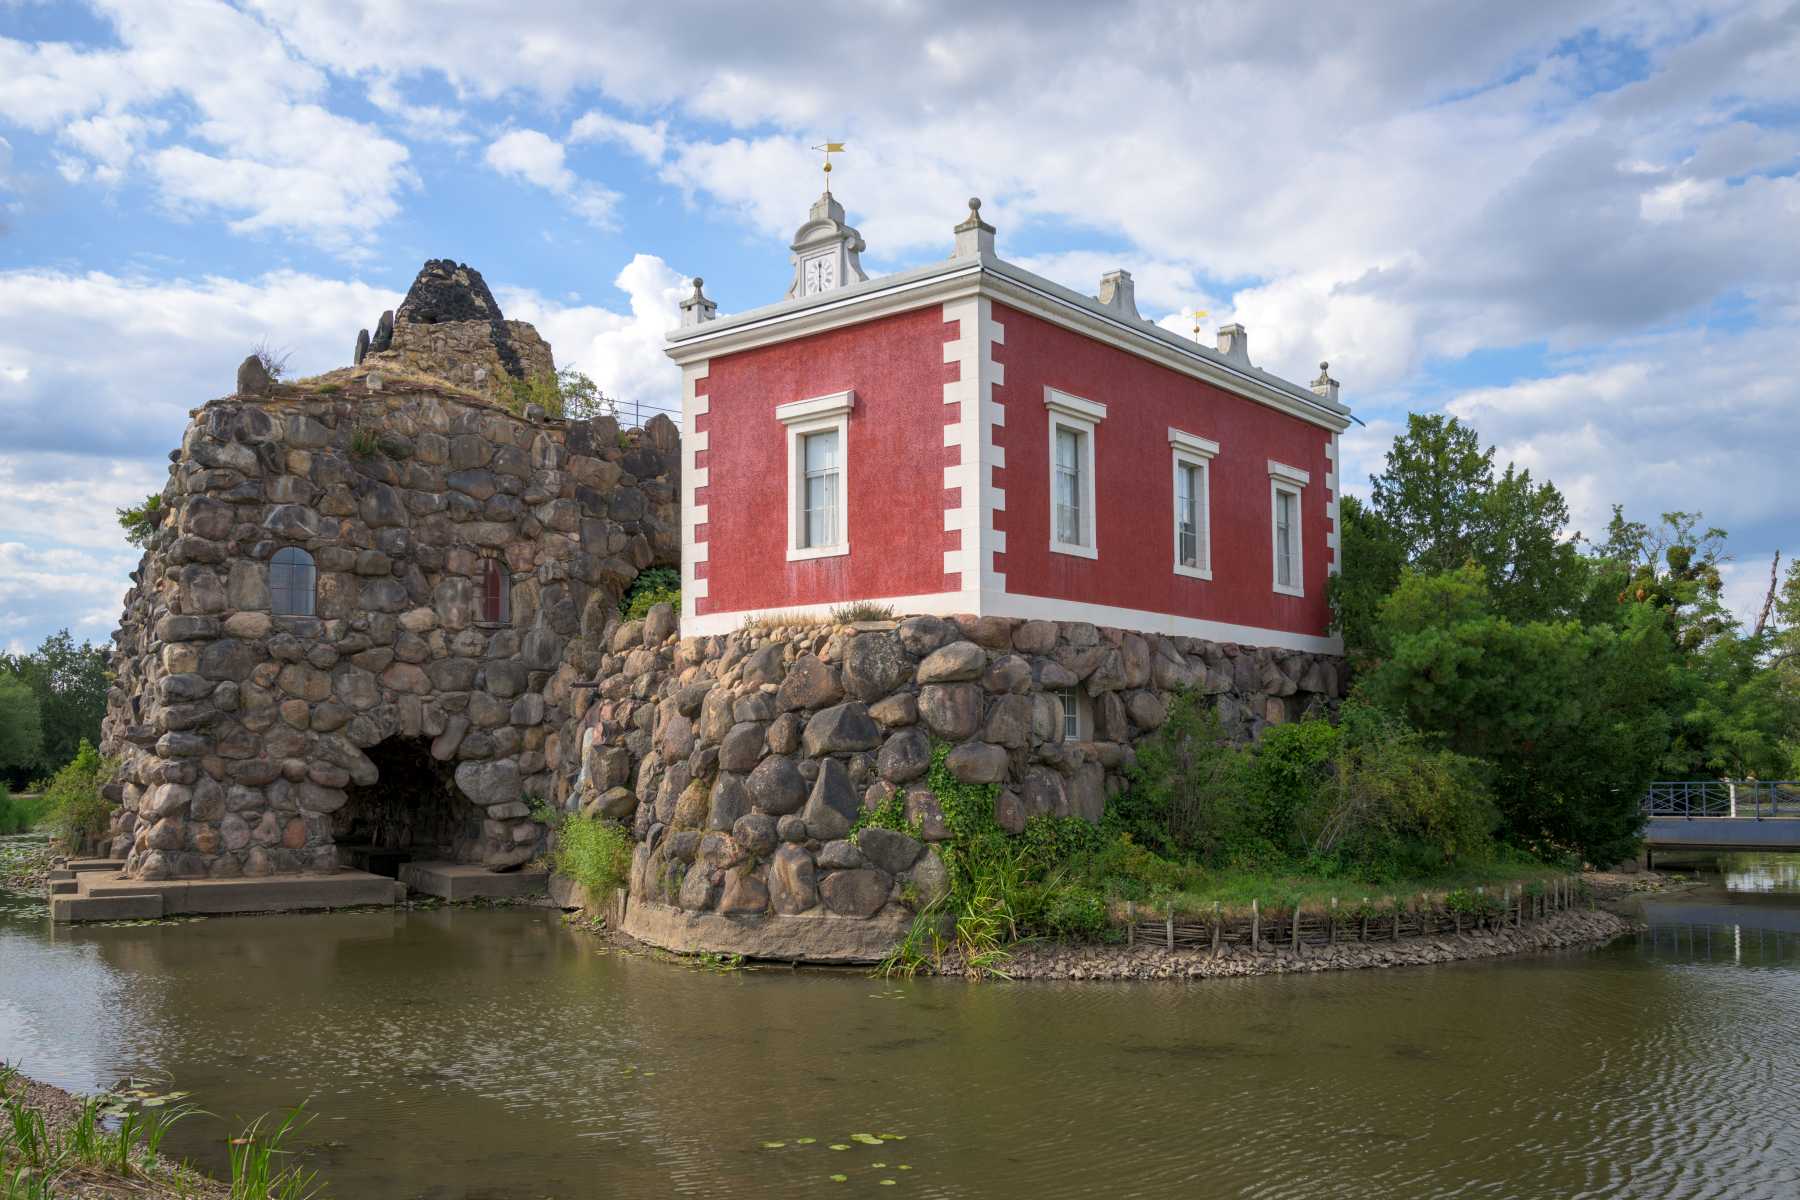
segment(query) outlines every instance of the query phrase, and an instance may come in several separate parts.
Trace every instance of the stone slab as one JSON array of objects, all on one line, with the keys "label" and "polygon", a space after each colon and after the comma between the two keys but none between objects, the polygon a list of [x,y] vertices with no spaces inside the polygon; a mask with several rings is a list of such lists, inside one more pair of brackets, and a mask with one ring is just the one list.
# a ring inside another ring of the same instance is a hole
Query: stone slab
[{"label": "stone slab", "polygon": [[547,872],[526,870],[495,872],[477,864],[436,861],[407,862],[399,867],[399,881],[413,890],[454,902],[478,899],[510,899],[545,894],[547,890]]},{"label": "stone slab", "polygon": [[48,881],[49,895],[71,895],[79,892],[79,882],[72,877],[59,879],[53,878]]},{"label": "stone slab", "polygon": [[99,897],[76,894],[52,895],[50,902],[52,921],[61,922],[154,919],[165,916],[162,897],[156,894],[116,894]]},{"label": "stone slab", "polygon": [[[395,880],[362,872],[340,871],[330,874],[259,877],[251,879],[150,881],[105,877],[91,873],[80,877],[80,891],[73,897],[52,897],[52,918],[58,920],[114,919],[89,914],[100,910],[93,903],[137,896],[150,896],[158,901],[158,915],[250,913],[392,904],[404,897],[404,890]],[[62,910],[68,915],[58,915],[57,901],[69,900]]]},{"label": "stone slab", "polygon": [[74,873],[96,872],[117,872],[123,870],[125,863],[123,859],[107,858],[80,858],[67,860],[62,868]]},{"label": "stone slab", "polygon": [[825,964],[862,964],[879,962],[905,937],[912,923],[911,915],[891,909],[868,920],[822,915],[765,915],[741,918],[712,913],[688,912],[658,903],[635,901],[627,907],[622,932],[642,942],[679,953],[738,954],[746,958]]}]

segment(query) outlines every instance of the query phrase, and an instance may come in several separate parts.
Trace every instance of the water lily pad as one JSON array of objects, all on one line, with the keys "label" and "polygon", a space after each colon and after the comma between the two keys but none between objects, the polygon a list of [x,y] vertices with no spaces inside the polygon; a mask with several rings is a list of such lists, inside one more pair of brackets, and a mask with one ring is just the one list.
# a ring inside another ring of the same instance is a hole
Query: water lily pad
[{"label": "water lily pad", "polygon": [[883,1133],[878,1136],[883,1140],[899,1141],[905,1140],[905,1135],[893,1133]]},{"label": "water lily pad", "polygon": [[829,1145],[828,1149],[835,1151],[843,1151],[851,1148],[847,1143],[835,1143]]},{"label": "water lily pad", "polygon": [[817,1139],[810,1137],[799,1137],[794,1139],[795,1145],[808,1145],[815,1144]]},{"label": "water lily pad", "polygon": [[851,1140],[857,1142],[867,1145],[877,1146],[882,1143],[882,1139],[874,1135],[866,1133],[855,1133],[851,1135]]},{"label": "water lily pad", "polygon": [[831,1181],[840,1183],[847,1182],[849,1176],[839,1173],[828,1176]]},{"label": "water lily pad", "polygon": [[909,1171],[913,1168],[907,1164],[897,1164],[896,1169],[900,1171]]},{"label": "water lily pad", "polygon": [[876,1162],[869,1165],[873,1168],[876,1169],[883,1169],[888,1165],[883,1162]]},{"label": "water lily pad", "polygon": [[879,1180],[879,1186],[896,1186],[897,1181],[891,1178]]},{"label": "water lily pad", "polygon": [[787,1144],[782,1141],[766,1141],[761,1144],[763,1149],[778,1149],[783,1147]]}]

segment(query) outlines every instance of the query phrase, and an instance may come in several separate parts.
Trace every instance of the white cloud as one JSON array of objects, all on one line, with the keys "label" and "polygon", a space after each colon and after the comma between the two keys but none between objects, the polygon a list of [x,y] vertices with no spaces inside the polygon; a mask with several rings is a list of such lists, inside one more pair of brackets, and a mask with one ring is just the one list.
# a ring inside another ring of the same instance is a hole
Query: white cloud
[{"label": "white cloud", "polygon": [[563,199],[576,213],[597,226],[610,227],[617,194],[597,185],[582,181],[566,164],[566,151],[562,144],[537,130],[519,129],[504,133],[487,147],[483,160],[497,172],[538,186]]},{"label": "white cloud", "polygon": [[[414,182],[405,147],[357,121],[329,111],[326,73],[292,54],[276,31],[217,0],[182,0],[146,5],[110,0],[101,7],[117,31],[119,46],[93,49],[62,43],[28,44],[0,37],[0,116],[37,131],[55,131],[65,148],[58,169],[71,182],[92,179],[109,187],[140,165],[156,183],[163,201],[178,212],[222,214],[237,232],[292,231],[336,252],[355,253],[378,225],[398,212],[398,193]],[[172,131],[174,140],[155,145],[155,139]]]},{"label": "white cloud", "polygon": [[569,137],[570,142],[604,141],[619,144],[652,165],[659,163],[664,157],[668,142],[667,121],[659,121],[649,124],[631,122],[593,109],[579,118],[571,126]]},{"label": "white cloud", "polygon": [[628,314],[592,305],[565,305],[523,288],[497,288],[502,308],[512,318],[530,321],[551,344],[559,367],[575,367],[595,380],[604,392],[618,401],[622,412],[632,413],[634,401],[642,413],[680,409],[680,372],[662,353],[666,333],[678,323],[678,302],[688,289],[687,279],[657,257],[639,253],[619,272],[612,285],[628,297]]}]

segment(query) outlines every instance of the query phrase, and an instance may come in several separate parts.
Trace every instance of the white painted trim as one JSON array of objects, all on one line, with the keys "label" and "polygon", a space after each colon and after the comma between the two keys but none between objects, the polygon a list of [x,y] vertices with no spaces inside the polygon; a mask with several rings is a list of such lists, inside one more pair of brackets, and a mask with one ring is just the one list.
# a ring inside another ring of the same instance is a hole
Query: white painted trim
[{"label": "white painted trim", "polygon": [[1191,434],[1173,427],[1168,427],[1169,442],[1172,447],[1195,457],[1209,458],[1219,455],[1220,447],[1218,442]]},{"label": "white painted trim", "polygon": [[1096,423],[1107,418],[1107,405],[1067,393],[1053,387],[1045,386],[1045,404],[1050,410],[1090,423]]},{"label": "white painted trim", "polygon": [[944,491],[957,490],[959,498],[953,508],[945,496],[944,531],[957,530],[960,549],[943,551],[945,573],[959,576],[957,586],[970,596],[962,612],[972,607],[981,587],[982,471],[980,460],[981,342],[981,303],[972,292],[967,298],[942,305],[942,320],[958,322],[958,338],[944,343],[943,361],[958,364],[958,380],[943,383],[942,403],[958,405],[956,420],[945,422],[944,442],[959,447],[959,463],[943,467]]},{"label": "white painted trim", "polygon": [[[781,406],[776,411],[786,429],[788,534],[785,559],[791,562],[849,555],[849,513],[851,479],[848,422],[853,393],[847,392]],[[837,541],[826,546],[801,546],[801,509],[804,493],[804,458],[801,443],[808,435],[834,431],[839,442]],[[797,410],[794,414],[782,416],[783,409]],[[813,406],[810,413],[805,413],[804,406]]]},{"label": "white painted trim", "polygon": [[696,430],[698,417],[709,412],[709,397],[696,394],[696,384],[708,377],[709,360],[703,359],[683,365],[682,432],[683,472],[681,522],[681,569],[683,596],[690,607],[707,596],[707,581],[696,576],[697,565],[708,560],[708,542],[696,540],[697,527],[707,522],[708,506],[697,504],[697,490],[707,483],[711,471],[696,466],[698,453],[708,447],[709,435]]},{"label": "white painted trim", "polygon": [[1340,573],[1342,565],[1340,526],[1339,443],[1338,435],[1334,433],[1327,438],[1326,455],[1329,464],[1326,477],[1328,526],[1326,542],[1328,553],[1328,574],[1335,575]]},{"label": "white painted trim", "polygon": [[[1172,542],[1172,570],[1175,575],[1204,580],[1212,580],[1212,541],[1210,527],[1210,463],[1212,455],[1190,449],[1186,443],[1175,441],[1178,431],[1171,429],[1172,490],[1169,508]],[[1200,483],[1198,502],[1199,563],[1196,567],[1183,564],[1180,557],[1180,523],[1174,505],[1180,494],[1180,473],[1183,466],[1194,466],[1197,470]],[[1215,454],[1217,443],[1207,442]]]},{"label": "white painted trim", "polygon": [[[1305,563],[1302,530],[1304,522],[1303,481],[1296,483],[1291,478],[1271,471],[1271,586],[1275,593],[1304,598]],[[1294,584],[1285,586],[1279,582],[1279,562],[1280,558],[1277,508],[1279,495],[1286,493],[1294,498],[1293,526],[1291,533],[1294,544]]]},{"label": "white painted trim", "polygon": [[1310,484],[1310,473],[1302,469],[1283,464],[1275,460],[1267,460],[1267,466],[1268,472],[1271,477],[1283,479],[1299,486],[1304,487]]},{"label": "white painted trim", "polygon": [[[1103,405],[1046,386],[1045,405],[1049,412],[1047,424],[1048,528],[1049,549],[1051,553],[1098,559],[1096,502],[1098,491],[1095,467],[1098,422],[1105,418],[1107,408]],[[1058,431],[1065,428],[1081,436],[1081,512],[1083,541],[1076,543],[1062,542],[1058,537],[1056,471]]]},{"label": "white painted trim", "polygon": [[[1081,621],[1140,632],[1201,638],[1211,641],[1337,655],[1343,654],[1342,638],[1334,635],[1322,637],[1199,619],[1012,593],[980,591],[973,598],[962,590],[931,594],[870,598],[871,603],[888,605],[901,615],[952,615],[961,613],[1059,621]],[[824,617],[841,604],[830,603],[701,615],[682,614],[681,631],[682,637],[711,636],[736,631],[747,617]]]},{"label": "white painted trim", "polygon": [[1004,364],[994,361],[993,346],[1004,343],[1004,326],[993,317],[991,300],[984,297],[978,300],[979,321],[978,332],[980,465],[980,533],[978,587],[983,590],[1005,592],[1006,580],[995,566],[995,555],[1006,551],[1006,533],[996,527],[995,514],[1006,509],[1006,491],[995,484],[993,472],[1006,467],[1005,448],[995,443],[994,430],[1005,425],[1005,404],[995,396],[995,389],[1004,387]]},{"label": "white painted trim", "polygon": [[853,389],[841,392],[785,403],[777,406],[775,413],[777,419],[785,424],[812,419],[820,419],[848,414],[854,407],[855,395]]}]

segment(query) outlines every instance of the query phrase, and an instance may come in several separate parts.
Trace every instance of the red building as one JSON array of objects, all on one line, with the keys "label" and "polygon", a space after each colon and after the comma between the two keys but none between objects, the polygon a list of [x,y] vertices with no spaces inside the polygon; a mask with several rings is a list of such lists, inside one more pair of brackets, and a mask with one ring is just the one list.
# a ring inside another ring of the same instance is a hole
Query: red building
[{"label": "red building", "polygon": [[1337,439],[1351,419],[1327,373],[1305,388],[1251,366],[1241,326],[1221,327],[1216,350],[1172,333],[1137,315],[1129,274],[1108,273],[1096,298],[1079,294],[998,258],[976,200],[947,260],[870,281],[857,262],[863,242],[827,191],[792,244],[795,276],[784,301],[719,320],[698,279],[666,350],[684,372],[683,635],[730,631],[752,614],[822,613],[852,601],[884,602],[900,614],[961,613],[1061,620],[1337,654],[1324,588],[1337,566]]}]

